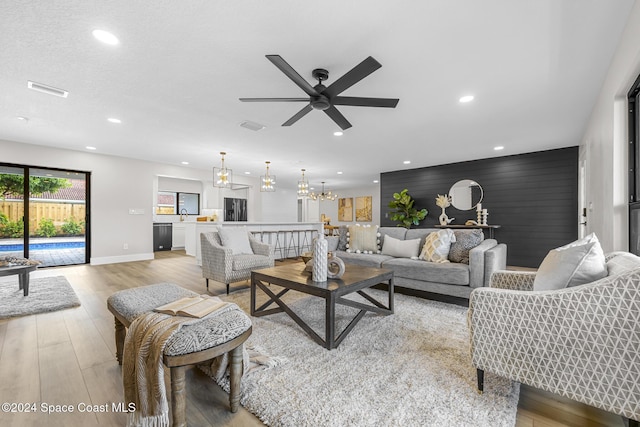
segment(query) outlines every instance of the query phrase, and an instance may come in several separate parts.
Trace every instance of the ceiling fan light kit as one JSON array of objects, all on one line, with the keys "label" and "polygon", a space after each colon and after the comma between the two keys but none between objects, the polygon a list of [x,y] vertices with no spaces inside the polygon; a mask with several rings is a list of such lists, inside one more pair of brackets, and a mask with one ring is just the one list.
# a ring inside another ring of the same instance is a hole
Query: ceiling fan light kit
[{"label": "ceiling fan light kit", "polygon": [[309,102],[306,106],[288,120],[281,126],[291,126],[311,111],[316,110],[324,111],[343,131],[353,126],[335,106],[337,105],[375,107],[395,108],[400,99],[382,98],[349,97],[339,96],[343,92],[381,67],[380,63],[370,56],[327,87],[321,83],[329,78],[329,73],[326,69],[320,68],[312,70],[312,77],[318,81],[318,85],[312,86],[302,77],[279,55],[265,55],[269,60],[307,94],[307,98],[239,98],[243,102]]}]

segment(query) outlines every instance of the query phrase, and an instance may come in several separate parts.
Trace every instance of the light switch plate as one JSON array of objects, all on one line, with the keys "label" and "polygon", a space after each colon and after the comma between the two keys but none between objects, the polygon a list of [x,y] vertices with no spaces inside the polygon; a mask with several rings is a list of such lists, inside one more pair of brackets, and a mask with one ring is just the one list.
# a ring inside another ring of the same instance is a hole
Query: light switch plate
[{"label": "light switch plate", "polygon": [[132,215],[144,215],[145,212],[143,208],[130,208],[129,210],[129,214]]}]

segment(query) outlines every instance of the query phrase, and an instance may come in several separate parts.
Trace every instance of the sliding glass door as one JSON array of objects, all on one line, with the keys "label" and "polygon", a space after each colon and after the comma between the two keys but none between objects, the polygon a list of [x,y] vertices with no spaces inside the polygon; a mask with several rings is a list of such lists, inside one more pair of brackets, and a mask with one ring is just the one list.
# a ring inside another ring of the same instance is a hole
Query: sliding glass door
[{"label": "sliding glass door", "polygon": [[0,165],[0,189],[4,189],[0,203],[0,255],[12,255],[39,260],[42,266],[57,266],[88,263],[90,258],[89,249],[89,199],[88,195],[90,173],[84,172],[10,165]]},{"label": "sliding glass door", "polygon": [[0,258],[4,256],[10,256],[23,257],[25,251],[24,228],[24,183],[25,171],[23,167],[0,166]]}]

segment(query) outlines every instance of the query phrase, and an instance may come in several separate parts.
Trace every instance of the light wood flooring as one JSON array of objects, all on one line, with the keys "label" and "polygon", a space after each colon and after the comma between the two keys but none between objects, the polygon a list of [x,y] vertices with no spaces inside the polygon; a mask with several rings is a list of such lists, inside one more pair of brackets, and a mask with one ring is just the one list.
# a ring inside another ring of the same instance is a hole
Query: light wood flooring
[{"label": "light wood flooring", "polygon": [[[181,252],[157,252],[155,260],[97,266],[86,265],[40,269],[33,273],[31,277],[64,275],[74,288],[82,303],[81,307],[56,312],[0,321],[0,401],[19,404],[35,403],[36,413],[12,413],[0,412],[0,426],[58,426],[125,425],[125,414],[113,411],[112,405],[123,401],[120,367],[115,359],[114,320],[106,308],[106,297],[119,290],[161,282],[171,282],[200,293],[205,293],[204,279],[194,259]],[[621,418],[585,405],[527,387],[522,386],[516,427],[586,426],[624,426]],[[187,418],[190,426],[218,426],[243,427],[263,425],[256,417],[242,408],[235,415],[228,412],[228,396],[216,384],[197,369],[191,369],[187,378]],[[224,285],[210,281],[210,293],[224,294]],[[97,410],[109,409],[105,412],[80,412],[85,406],[98,405]],[[43,413],[43,404],[49,405],[54,412],[50,414]],[[70,405],[75,412],[62,412],[63,405]],[[247,282],[232,285],[232,289],[249,286]],[[0,285],[8,286],[6,279]]]}]

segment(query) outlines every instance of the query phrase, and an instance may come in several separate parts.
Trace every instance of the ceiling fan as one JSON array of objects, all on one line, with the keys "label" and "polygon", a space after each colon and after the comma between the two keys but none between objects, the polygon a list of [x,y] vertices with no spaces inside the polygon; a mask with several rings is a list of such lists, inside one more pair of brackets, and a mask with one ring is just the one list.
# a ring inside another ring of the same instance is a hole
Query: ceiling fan
[{"label": "ceiling fan", "polygon": [[270,61],[305,92],[309,96],[304,98],[239,98],[243,102],[309,102],[305,107],[285,122],[282,126],[290,126],[314,109],[323,111],[343,130],[350,128],[352,124],[337,110],[336,105],[395,108],[400,99],[338,96],[344,91],[369,75],[381,67],[380,63],[370,56],[327,87],[321,83],[328,79],[329,73],[326,69],[314,69],[311,76],[318,81],[318,85],[312,86],[302,77],[279,55],[265,55]]}]

